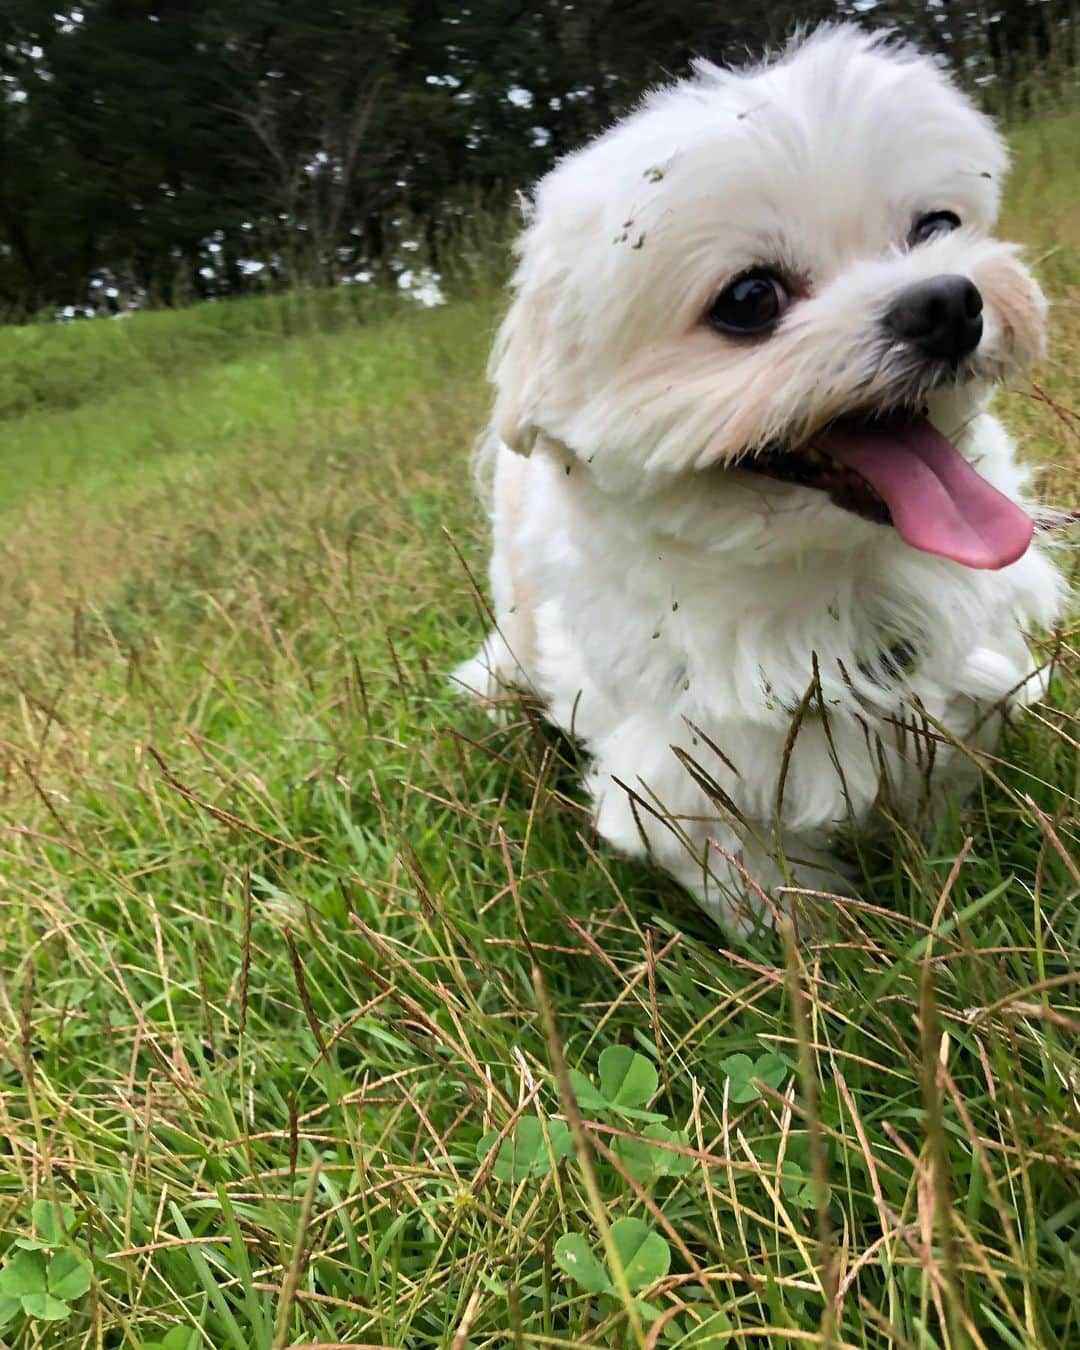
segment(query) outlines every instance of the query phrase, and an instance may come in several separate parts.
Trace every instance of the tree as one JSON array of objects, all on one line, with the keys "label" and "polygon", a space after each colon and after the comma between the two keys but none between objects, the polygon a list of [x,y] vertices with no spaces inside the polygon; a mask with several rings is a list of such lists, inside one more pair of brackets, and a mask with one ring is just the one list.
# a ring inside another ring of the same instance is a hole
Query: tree
[{"label": "tree", "polygon": [[877,26],[890,22],[948,61],[986,97],[1059,44],[1069,0],[876,0],[782,0],[769,6],[744,0],[684,0],[671,6],[632,0],[303,0],[84,0],[64,14],[52,0],[4,0],[0,17],[0,312],[20,318],[46,307],[95,303],[107,289],[159,303],[236,294],[255,284],[332,284],[359,271],[391,273],[418,230],[432,254],[444,225],[476,199],[509,202],[560,156],[612,122],[650,85],[684,71],[692,55],[733,62],[783,41],[796,24],[844,16]]}]

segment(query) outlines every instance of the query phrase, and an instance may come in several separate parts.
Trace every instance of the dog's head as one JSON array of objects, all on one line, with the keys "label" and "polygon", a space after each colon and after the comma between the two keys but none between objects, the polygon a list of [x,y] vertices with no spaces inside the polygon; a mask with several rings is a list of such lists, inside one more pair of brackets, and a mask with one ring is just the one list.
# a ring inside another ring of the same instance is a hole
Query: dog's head
[{"label": "dog's head", "polygon": [[646,496],[689,474],[763,493],[805,545],[807,530],[858,537],[870,521],[893,523],[909,544],[978,567],[1003,567],[1027,548],[1031,521],[983,480],[952,444],[991,386],[1035,359],[1044,343],[1045,301],[1012,247],[990,238],[1008,157],[999,135],[930,58],[842,26],[820,31],[771,64],[732,73],[699,63],[694,78],[654,92],[635,113],[556,167],[539,185],[530,222],[520,240],[514,299],[493,353],[494,431],[510,447],[527,454],[538,434],[560,443],[589,465],[601,487]]}]

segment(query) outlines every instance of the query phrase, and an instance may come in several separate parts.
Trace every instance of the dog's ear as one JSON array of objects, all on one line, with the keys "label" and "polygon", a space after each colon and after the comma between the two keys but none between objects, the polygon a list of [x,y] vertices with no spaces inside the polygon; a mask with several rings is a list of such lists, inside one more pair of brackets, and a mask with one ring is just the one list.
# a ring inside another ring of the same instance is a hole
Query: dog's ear
[{"label": "dog's ear", "polygon": [[515,296],[497,335],[488,367],[488,376],[497,391],[492,416],[492,430],[509,449],[526,456],[530,453],[541,428],[541,403],[555,386],[556,345],[554,335],[562,276],[552,260],[543,258],[534,230],[526,232],[518,246],[521,259],[514,281]]},{"label": "dog's ear", "polygon": [[490,358],[488,373],[496,392],[492,418],[492,428],[499,439],[510,449],[523,455],[531,453],[539,429],[534,419],[542,391],[541,376],[547,344],[548,304],[543,291],[530,288],[519,291],[502,322]]}]

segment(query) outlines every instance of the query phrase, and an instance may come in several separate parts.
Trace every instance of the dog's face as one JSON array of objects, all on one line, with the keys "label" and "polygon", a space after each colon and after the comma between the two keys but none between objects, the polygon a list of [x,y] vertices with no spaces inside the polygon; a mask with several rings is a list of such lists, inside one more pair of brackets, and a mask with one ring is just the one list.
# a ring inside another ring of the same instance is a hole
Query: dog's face
[{"label": "dog's face", "polygon": [[567,446],[608,490],[645,497],[692,473],[711,491],[764,500],[795,548],[818,536],[829,548],[891,522],[909,544],[978,567],[1001,567],[1023,553],[1030,538],[1030,520],[981,479],[951,444],[995,383],[1028,364],[1044,345],[1045,301],[1011,246],[990,239],[1008,158],[998,135],[930,60],[843,28],[822,31],[776,64],[735,74],[701,65],[694,79],[653,94],[635,114],[558,166],[539,186],[532,219],[520,242],[514,299],[493,357],[496,432],[510,447],[527,453],[539,433]]}]

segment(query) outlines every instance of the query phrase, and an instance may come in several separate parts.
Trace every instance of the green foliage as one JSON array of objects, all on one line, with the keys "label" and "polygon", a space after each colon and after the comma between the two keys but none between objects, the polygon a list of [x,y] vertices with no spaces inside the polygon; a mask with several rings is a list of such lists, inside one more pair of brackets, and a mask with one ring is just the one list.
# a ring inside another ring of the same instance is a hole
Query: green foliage
[{"label": "green foliage", "polygon": [[[635,1293],[653,1284],[667,1274],[671,1263],[669,1244],[647,1224],[639,1219],[628,1217],[616,1221],[611,1227],[610,1234],[613,1247],[627,1287]],[[579,1235],[568,1234],[559,1239],[554,1248],[556,1261],[565,1272],[590,1293],[617,1293],[617,1281],[604,1267]]]},{"label": "green foliage", "polygon": [[[543,1122],[536,1116],[526,1115],[519,1119],[510,1135],[500,1141],[491,1171],[496,1180],[516,1182],[545,1175],[555,1163],[571,1154],[573,1145],[567,1126],[559,1120]],[[478,1141],[476,1151],[478,1160],[484,1162],[499,1138],[498,1132],[489,1132]]]},{"label": "green foliage", "polygon": [[174,1327],[160,1340],[149,1342],[143,1342],[142,1350],[198,1350],[199,1344],[199,1337],[197,1332],[185,1327]]},{"label": "green foliage", "polygon": [[76,1227],[74,1208],[42,1197],[31,1206],[31,1236],[15,1237],[11,1254],[0,1266],[0,1329],[15,1320],[21,1312],[31,1321],[56,1322],[69,1319],[73,1305],[88,1291],[91,1281],[91,1261],[82,1247],[71,1240]]},{"label": "green foliage", "polygon": [[638,1109],[654,1096],[658,1088],[658,1078],[654,1065],[644,1056],[622,1045],[609,1047],[601,1054],[598,1065],[600,1083],[599,1092],[579,1071],[571,1071],[571,1081],[580,1105],[586,1109],[613,1110],[628,1118],[652,1120],[663,1119],[652,1113]]},{"label": "green foliage", "polygon": [[776,1090],[790,1071],[784,1061],[774,1054],[766,1053],[753,1060],[747,1054],[737,1054],[722,1061],[720,1066],[726,1075],[729,1083],[729,1101],[738,1104],[743,1104],[754,1100],[761,1095],[760,1083]]},{"label": "green foliage", "polygon": [[647,1057],[622,1045],[608,1046],[598,1058],[599,1090],[579,1071],[570,1069],[570,1080],[580,1108],[592,1114],[613,1119],[625,1129],[629,1125],[636,1133],[628,1134],[621,1131],[612,1144],[613,1153],[624,1168],[640,1181],[654,1181],[663,1176],[680,1176],[691,1169],[688,1134],[666,1127],[664,1114],[642,1109],[657,1093],[659,1084],[656,1068]]},{"label": "green foliage", "polygon": [[90,1266],[84,1257],[69,1249],[62,1249],[48,1256],[41,1250],[24,1250],[17,1252],[0,1267],[0,1328],[10,1322],[21,1312],[29,1319],[53,1322],[65,1320],[72,1314],[71,1303],[81,1298],[89,1289],[91,1281]]},{"label": "green foliage", "polygon": [[687,70],[694,56],[730,63],[781,44],[797,25],[844,18],[894,28],[941,56],[984,104],[1026,118],[1076,100],[1076,37],[1070,0],[930,6],[910,0],[880,0],[869,8],[842,0],[780,0],[765,7],[740,0],[682,0],[676,5],[623,5],[614,23],[609,0],[549,0],[508,10],[503,0],[421,6],[401,0],[193,0],[155,7],[122,0],[86,0],[66,13],[47,0],[7,0],[0,23],[0,157],[4,165],[0,237],[0,310],[20,319],[64,305],[148,303],[176,303],[372,276],[392,285],[404,271],[427,267],[452,274],[462,219],[478,212],[500,222],[514,199],[554,162],[634,105],[649,86]]},{"label": "green foliage", "polygon": [[731,1321],[723,1311],[708,1314],[693,1323],[691,1328],[671,1343],[679,1350],[717,1350],[729,1343],[732,1326]]},{"label": "green foliage", "polygon": [[691,1146],[687,1132],[674,1130],[661,1123],[645,1124],[638,1137],[617,1137],[611,1145],[615,1156],[626,1170],[639,1181],[646,1182],[654,1181],[661,1177],[675,1177],[684,1175],[692,1169],[692,1159],[685,1150]]},{"label": "green foliage", "polygon": [[[613,1252],[613,1260],[617,1262],[627,1289],[633,1294],[648,1288],[667,1274],[671,1263],[671,1253],[667,1241],[642,1220],[626,1216],[611,1225],[610,1236]],[[580,1234],[566,1234],[557,1241],[554,1248],[555,1259],[562,1270],[588,1293],[604,1296],[611,1306],[620,1300],[618,1276],[599,1261]],[[655,1320],[659,1315],[659,1308],[636,1298],[633,1305],[645,1321]]]},{"label": "green foliage", "polygon": [[34,1236],[16,1238],[14,1246],[29,1251],[49,1251],[62,1246],[75,1227],[75,1212],[70,1205],[63,1204],[57,1205],[53,1201],[43,1198],[34,1202],[31,1211],[31,1225]]}]

